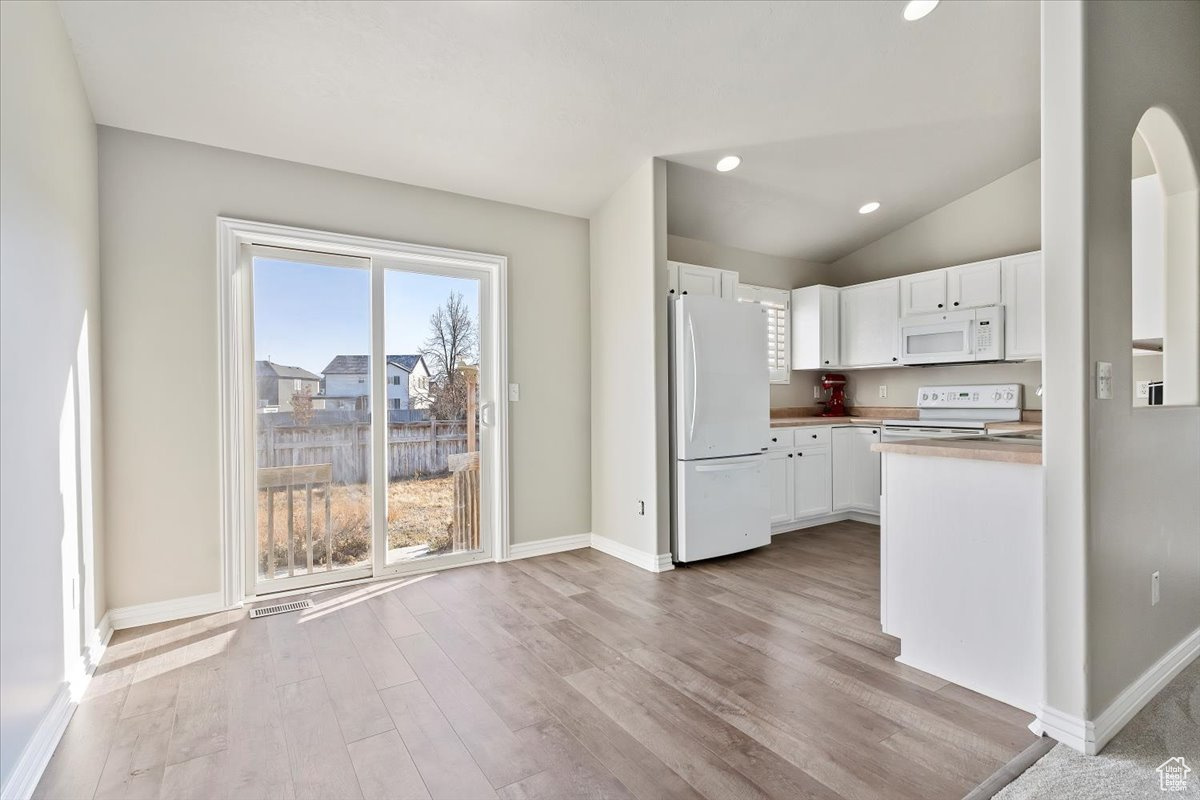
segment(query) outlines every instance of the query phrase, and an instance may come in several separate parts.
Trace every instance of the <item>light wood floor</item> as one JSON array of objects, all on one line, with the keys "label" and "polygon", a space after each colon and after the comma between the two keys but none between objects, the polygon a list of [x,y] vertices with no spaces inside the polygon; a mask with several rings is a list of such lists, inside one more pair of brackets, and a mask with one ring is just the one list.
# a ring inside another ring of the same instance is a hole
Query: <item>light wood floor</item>
[{"label": "light wood floor", "polygon": [[758,551],[656,576],[592,550],[456,569],[431,576],[314,593],[314,610],[251,621],[242,610],[117,633],[36,792],[38,798],[494,798],[913,798],[959,798],[1032,741],[1024,713],[895,662],[899,643],[881,632],[878,620],[878,528],[839,522],[802,534],[785,535]]}]

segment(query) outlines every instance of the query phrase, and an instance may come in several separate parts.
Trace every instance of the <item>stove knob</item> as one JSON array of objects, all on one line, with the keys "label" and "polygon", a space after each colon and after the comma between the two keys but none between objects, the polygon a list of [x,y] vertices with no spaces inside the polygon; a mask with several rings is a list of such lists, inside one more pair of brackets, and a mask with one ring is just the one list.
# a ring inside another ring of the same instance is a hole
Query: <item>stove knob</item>
[{"label": "stove knob", "polygon": [[1001,399],[1001,393],[997,391],[998,392],[994,392],[993,396],[993,400],[998,401]]},{"label": "stove knob", "polygon": [[1012,401],[1014,398],[1014,393],[1010,391],[1005,393],[1005,400],[1008,401]]},{"label": "stove knob", "polygon": [[928,396],[926,393],[922,393],[921,398],[922,402],[928,400]]}]

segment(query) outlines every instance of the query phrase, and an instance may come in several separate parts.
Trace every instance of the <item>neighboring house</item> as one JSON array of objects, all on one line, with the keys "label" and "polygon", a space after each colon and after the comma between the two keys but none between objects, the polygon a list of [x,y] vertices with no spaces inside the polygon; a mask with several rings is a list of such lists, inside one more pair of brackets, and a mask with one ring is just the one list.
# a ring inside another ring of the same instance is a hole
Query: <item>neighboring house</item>
[{"label": "neighboring house", "polygon": [[[418,354],[387,355],[387,385],[388,411],[398,411],[428,408],[431,374],[422,356]],[[323,371],[326,395],[332,398],[360,397],[359,407],[367,408],[369,392],[368,355],[337,355]]]},{"label": "neighboring house", "polygon": [[260,412],[290,412],[292,408],[292,395],[306,391],[313,396],[319,395],[321,377],[300,367],[280,365],[269,361],[255,361],[257,390],[256,397],[257,407]]}]

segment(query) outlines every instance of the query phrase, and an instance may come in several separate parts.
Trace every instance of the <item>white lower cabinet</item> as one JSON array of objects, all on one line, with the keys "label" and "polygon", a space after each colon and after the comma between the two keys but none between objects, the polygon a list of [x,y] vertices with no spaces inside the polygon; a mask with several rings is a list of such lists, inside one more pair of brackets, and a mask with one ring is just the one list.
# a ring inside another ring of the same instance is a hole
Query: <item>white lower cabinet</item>
[{"label": "white lower cabinet", "polygon": [[794,517],[794,501],[793,478],[794,453],[789,451],[770,451],[767,456],[766,471],[770,494],[770,521],[773,526],[791,521]]},{"label": "white lower cabinet", "polygon": [[832,510],[830,447],[826,446],[814,446],[796,450],[793,469],[795,490],[794,503],[794,518],[799,519],[829,514]]},{"label": "white lower cabinet", "polygon": [[871,445],[879,439],[879,428],[867,426],[805,426],[788,429],[774,429],[766,457],[766,470],[770,499],[770,519],[773,531],[783,531],[792,528],[836,514],[855,512],[878,515],[880,506],[880,454],[871,451]]},{"label": "white lower cabinet", "polygon": [[879,441],[879,428],[861,426],[833,427],[832,434],[832,511],[859,511],[878,515],[880,508],[880,454],[871,450],[871,445]]}]

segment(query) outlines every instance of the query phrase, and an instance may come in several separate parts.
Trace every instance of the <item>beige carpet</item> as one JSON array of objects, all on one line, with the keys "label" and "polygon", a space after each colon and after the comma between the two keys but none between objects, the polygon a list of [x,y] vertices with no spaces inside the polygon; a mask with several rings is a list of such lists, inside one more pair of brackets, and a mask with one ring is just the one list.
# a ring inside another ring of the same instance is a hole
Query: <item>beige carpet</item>
[{"label": "beige carpet", "polygon": [[[1135,798],[1200,798],[1200,663],[1199,659],[1182,672],[1115,737],[1098,756],[1088,757],[1060,744],[995,796],[995,800],[1129,800]],[[1165,792],[1160,787],[1158,766],[1169,759],[1182,756],[1192,771],[1187,777],[1186,790]]]}]

